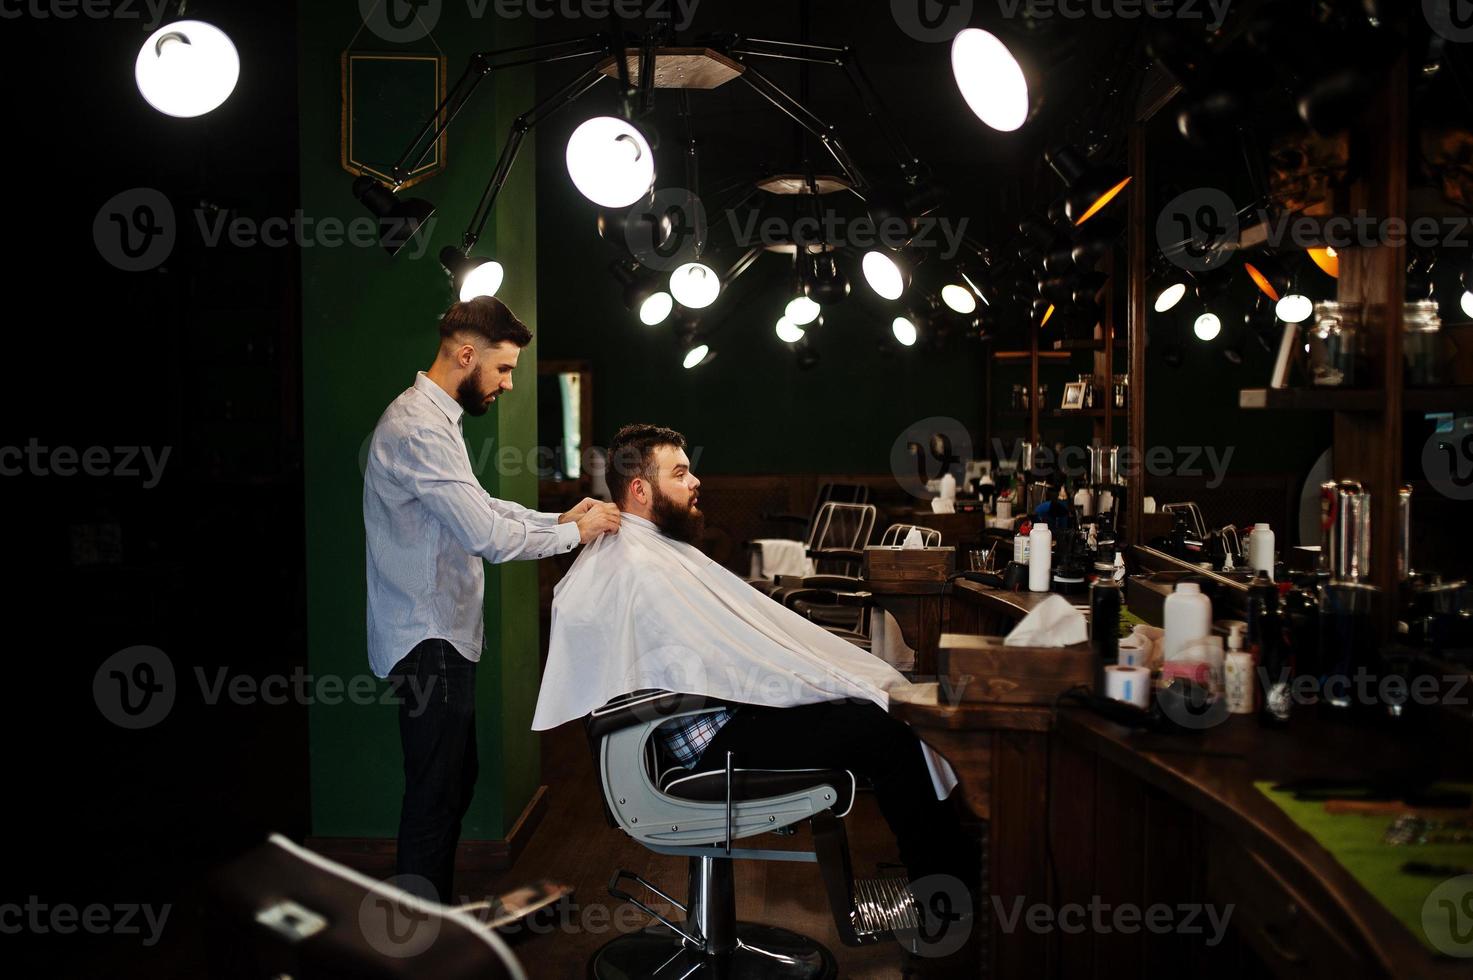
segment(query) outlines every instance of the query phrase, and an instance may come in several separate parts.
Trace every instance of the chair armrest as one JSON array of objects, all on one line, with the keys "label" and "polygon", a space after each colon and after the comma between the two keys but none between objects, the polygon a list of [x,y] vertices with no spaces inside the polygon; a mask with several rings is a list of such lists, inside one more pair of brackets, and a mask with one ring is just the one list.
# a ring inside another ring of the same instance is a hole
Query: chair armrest
[{"label": "chair armrest", "polygon": [[807,576],[801,580],[801,586],[805,588],[820,588],[838,591],[861,591],[865,589],[867,584],[864,579],[856,577],[830,574]]},{"label": "chair armrest", "polygon": [[863,562],[865,557],[863,550],[855,549],[824,548],[822,549],[807,549],[807,557],[816,561],[822,560]]},{"label": "chair armrest", "polygon": [[713,711],[732,706],[730,702],[699,695],[654,691],[636,694],[596,709],[588,717],[586,723],[588,736],[595,740],[617,731],[654,721],[664,720],[688,713],[705,710]]}]

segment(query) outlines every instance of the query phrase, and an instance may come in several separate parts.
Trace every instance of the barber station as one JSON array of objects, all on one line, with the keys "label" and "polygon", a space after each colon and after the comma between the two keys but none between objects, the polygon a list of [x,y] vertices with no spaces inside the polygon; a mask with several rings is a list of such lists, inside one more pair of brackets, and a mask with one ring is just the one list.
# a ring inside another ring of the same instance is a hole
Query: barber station
[{"label": "barber station", "polygon": [[107,353],[108,411],[57,395],[56,380],[96,369],[29,354],[14,478],[42,636],[19,646],[49,677],[18,699],[17,900],[0,896],[0,941],[32,975],[269,980],[897,980],[901,978],[1468,977],[1473,971],[1473,30],[1462,1],[1278,0],[1070,4],[839,0],[506,3],[170,0],[136,20],[16,13],[4,31],[85,66],[62,133],[55,105],[14,105],[17,132],[56,132],[32,164],[55,188],[16,184],[17,225],[63,236],[15,274],[14,289],[65,298],[68,348]]}]

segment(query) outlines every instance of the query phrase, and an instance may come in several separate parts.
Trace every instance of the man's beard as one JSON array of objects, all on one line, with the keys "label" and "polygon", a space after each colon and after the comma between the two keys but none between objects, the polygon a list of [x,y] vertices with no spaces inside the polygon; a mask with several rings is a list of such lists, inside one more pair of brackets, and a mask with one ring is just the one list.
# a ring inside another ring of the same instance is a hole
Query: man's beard
[{"label": "man's beard", "polygon": [[665,535],[673,539],[695,546],[703,539],[705,514],[693,505],[682,507],[661,492],[657,486],[652,485],[653,497],[651,507],[652,521]]},{"label": "man's beard", "polygon": [[465,377],[457,388],[456,399],[466,414],[476,418],[486,414],[490,406],[486,401],[481,385],[483,365],[478,364],[473,373]]}]

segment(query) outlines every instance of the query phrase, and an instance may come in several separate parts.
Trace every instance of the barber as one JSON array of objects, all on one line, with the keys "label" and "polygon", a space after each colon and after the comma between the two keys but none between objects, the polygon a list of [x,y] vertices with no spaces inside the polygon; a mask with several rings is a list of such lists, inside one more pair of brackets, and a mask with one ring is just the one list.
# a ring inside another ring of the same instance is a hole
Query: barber
[{"label": "barber", "polygon": [[363,505],[367,548],[367,626],[369,662],[376,676],[389,678],[398,695],[404,783],[397,847],[397,871],[406,889],[451,904],[455,852],[478,772],[475,730],[475,674],[483,643],[484,561],[496,563],[559,555],[619,529],[618,507],[588,498],[565,514],[542,513],[489,496],[472,471],[463,432],[464,416],[483,416],[500,396],[513,389],[512,372],[533,335],[499,299],[483,297],[453,305],[439,323],[439,350],[432,366],[390,404],[373,431],[365,473]]}]

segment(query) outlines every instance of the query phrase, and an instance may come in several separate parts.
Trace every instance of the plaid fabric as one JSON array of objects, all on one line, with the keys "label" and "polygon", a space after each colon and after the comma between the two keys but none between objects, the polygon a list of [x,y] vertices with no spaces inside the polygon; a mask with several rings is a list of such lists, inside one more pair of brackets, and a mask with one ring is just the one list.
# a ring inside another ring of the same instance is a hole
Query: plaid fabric
[{"label": "plaid fabric", "polygon": [[693,768],[699,761],[702,754],[718,732],[732,717],[731,709],[724,708],[717,711],[675,719],[660,726],[656,730],[664,749],[676,763],[687,769]]}]

